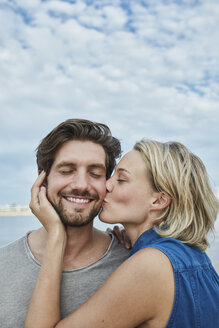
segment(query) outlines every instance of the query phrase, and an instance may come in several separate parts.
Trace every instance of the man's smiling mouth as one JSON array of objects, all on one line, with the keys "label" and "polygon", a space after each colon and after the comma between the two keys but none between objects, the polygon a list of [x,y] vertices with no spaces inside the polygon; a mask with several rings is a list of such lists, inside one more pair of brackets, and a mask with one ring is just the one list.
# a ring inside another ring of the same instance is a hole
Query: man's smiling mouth
[{"label": "man's smiling mouth", "polygon": [[83,204],[87,204],[93,200],[89,199],[79,198],[71,197],[64,197],[66,200],[72,203]]}]

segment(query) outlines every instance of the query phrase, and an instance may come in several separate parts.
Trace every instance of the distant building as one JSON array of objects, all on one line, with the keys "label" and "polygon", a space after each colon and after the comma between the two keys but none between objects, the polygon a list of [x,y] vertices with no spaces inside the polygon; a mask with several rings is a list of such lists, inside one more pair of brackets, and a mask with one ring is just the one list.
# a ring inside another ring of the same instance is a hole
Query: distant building
[{"label": "distant building", "polygon": [[32,214],[31,210],[30,210],[28,205],[14,204],[6,204],[4,205],[0,205],[0,215],[30,215]]}]

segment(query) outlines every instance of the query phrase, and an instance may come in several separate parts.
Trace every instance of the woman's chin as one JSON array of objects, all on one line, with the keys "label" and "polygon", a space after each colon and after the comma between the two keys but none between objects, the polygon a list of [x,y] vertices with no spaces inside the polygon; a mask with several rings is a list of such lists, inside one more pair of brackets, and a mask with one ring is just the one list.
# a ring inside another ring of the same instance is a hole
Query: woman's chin
[{"label": "woman's chin", "polygon": [[107,223],[111,223],[111,221],[110,220],[106,220],[108,219],[104,216],[100,215],[99,214],[99,218],[101,222]]},{"label": "woman's chin", "polygon": [[105,209],[103,208],[105,207],[102,207],[99,213],[99,217],[100,221],[108,223],[107,220],[108,222],[107,218],[109,217],[109,215]]},{"label": "woman's chin", "polygon": [[111,216],[105,215],[101,212],[99,216],[100,221],[108,224],[115,224],[118,222],[114,220],[113,220]]}]

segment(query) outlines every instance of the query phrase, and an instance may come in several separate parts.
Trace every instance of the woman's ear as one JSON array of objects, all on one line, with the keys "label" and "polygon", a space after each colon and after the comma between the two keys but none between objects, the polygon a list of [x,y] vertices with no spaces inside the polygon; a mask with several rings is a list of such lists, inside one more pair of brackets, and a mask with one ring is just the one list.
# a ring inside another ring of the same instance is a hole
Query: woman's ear
[{"label": "woman's ear", "polygon": [[157,210],[159,211],[164,209],[169,206],[171,202],[171,198],[170,195],[165,192],[156,192],[155,197],[155,198],[152,205],[152,209],[156,211]]}]

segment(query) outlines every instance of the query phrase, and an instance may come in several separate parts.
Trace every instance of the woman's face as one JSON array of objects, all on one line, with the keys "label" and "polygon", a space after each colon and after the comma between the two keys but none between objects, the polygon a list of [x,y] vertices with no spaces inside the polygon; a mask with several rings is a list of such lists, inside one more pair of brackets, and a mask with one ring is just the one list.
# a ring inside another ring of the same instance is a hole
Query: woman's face
[{"label": "woman's face", "polygon": [[118,164],[112,177],[106,182],[107,189],[107,193],[105,197],[100,215],[101,220],[108,223],[128,223],[139,224],[143,223],[147,220],[154,198],[153,196],[155,192],[152,187],[147,171],[146,165],[139,151],[133,150],[124,156]]}]

